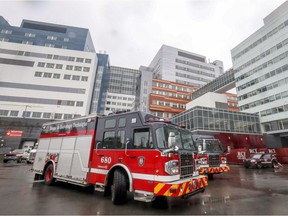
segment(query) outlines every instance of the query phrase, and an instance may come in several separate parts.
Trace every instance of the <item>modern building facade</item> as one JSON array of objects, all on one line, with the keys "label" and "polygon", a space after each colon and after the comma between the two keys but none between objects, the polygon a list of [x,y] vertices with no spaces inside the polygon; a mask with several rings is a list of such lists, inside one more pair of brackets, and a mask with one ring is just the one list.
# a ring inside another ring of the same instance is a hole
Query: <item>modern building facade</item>
[{"label": "modern building facade", "polygon": [[[0,16],[0,112],[1,122],[8,122],[5,126],[1,125],[0,132],[0,136],[5,136],[10,129],[22,131],[22,141],[31,135],[28,130],[28,126],[25,130],[19,129],[20,125],[28,125],[29,119],[39,119],[32,122],[41,124],[44,121],[66,119],[88,114],[90,106],[97,64],[98,60],[90,36],[89,31],[85,29],[59,25],[23,20],[21,27],[16,27],[10,26],[4,18]],[[22,123],[17,124],[20,117]],[[9,137],[11,143],[14,141]]]},{"label": "modern building facade", "polygon": [[108,88],[110,72],[110,66],[109,55],[100,53],[97,53],[98,62],[96,75],[93,90],[93,95],[92,95],[90,113],[104,113],[106,98],[102,96],[107,94],[106,93]]},{"label": "modern building facade", "polygon": [[0,41],[4,41],[8,42],[41,46],[63,49],[75,50],[89,52],[96,52],[88,29],[76,27],[62,25],[35,21],[29,20],[23,20],[20,27],[11,26],[1,15],[0,18]]},{"label": "modern building facade", "polygon": [[231,50],[237,90],[239,107],[241,112],[252,113],[259,113],[262,131],[265,135],[265,142],[268,147],[288,147],[288,62],[288,1],[286,1],[264,19],[264,26],[259,29],[241,43]]},{"label": "modern building facade", "polygon": [[140,75],[140,71],[138,70],[120,67],[114,66],[110,66],[110,70],[109,79],[107,86],[107,91],[101,96],[105,98],[105,104],[104,109],[102,114],[107,115],[114,112],[119,111],[129,111],[133,109],[135,98],[136,91],[137,79]]},{"label": "modern building facade", "polygon": [[200,87],[210,82],[217,77],[223,73],[223,62],[218,60],[217,60],[212,63],[207,62],[206,57],[201,55],[186,51],[166,45],[162,45],[162,46],[156,55],[153,59],[149,66],[153,70],[154,78],[160,79],[187,85]]},{"label": "modern building facade", "polygon": [[197,87],[188,85],[180,84],[175,82],[167,81],[168,80],[152,79],[152,92],[150,95],[150,100],[149,109],[151,114],[161,117],[166,117],[170,118],[174,115],[182,112],[186,110],[186,104],[191,101],[192,92],[197,89]]}]

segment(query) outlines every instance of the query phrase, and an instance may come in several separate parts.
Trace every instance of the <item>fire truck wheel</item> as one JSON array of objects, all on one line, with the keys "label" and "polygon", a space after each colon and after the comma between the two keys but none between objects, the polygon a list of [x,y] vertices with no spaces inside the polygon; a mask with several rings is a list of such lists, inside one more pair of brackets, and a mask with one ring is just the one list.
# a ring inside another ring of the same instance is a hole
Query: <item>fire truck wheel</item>
[{"label": "fire truck wheel", "polygon": [[126,184],[127,186],[126,178],[124,174],[121,170],[115,170],[113,180],[113,184],[111,190],[112,188],[112,203],[116,205],[125,203],[127,199],[127,191]]},{"label": "fire truck wheel", "polygon": [[52,164],[48,165],[48,166],[45,171],[44,177],[44,181],[46,185],[51,186],[55,183],[55,178],[53,178],[54,172],[53,164]]}]

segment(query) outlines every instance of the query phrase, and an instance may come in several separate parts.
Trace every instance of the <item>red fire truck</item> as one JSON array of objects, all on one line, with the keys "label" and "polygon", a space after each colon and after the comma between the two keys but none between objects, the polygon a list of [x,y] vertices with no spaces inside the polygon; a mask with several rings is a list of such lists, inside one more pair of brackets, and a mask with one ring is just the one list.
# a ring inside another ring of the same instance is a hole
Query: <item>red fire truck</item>
[{"label": "red fire truck", "polygon": [[228,152],[224,153],[222,144],[220,140],[216,139],[212,136],[206,135],[193,135],[193,138],[196,143],[196,145],[199,149],[199,160],[200,168],[199,173],[202,174],[207,174],[209,178],[209,179],[213,179],[213,175],[215,174],[219,174],[225,172],[230,172],[230,168],[227,164],[227,160],[226,155],[230,153],[230,146],[228,146]]},{"label": "red fire truck", "polygon": [[190,151],[184,150],[193,145],[192,135],[188,130],[184,129],[149,114],[138,111],[105,116],[91,115],[74,119],[48,123],[44,124],[39,140],[38,149],[33,166],[36,180],[44,179],[45,184],[52,185],[56,181],[62,181],[82,186],[93,186],[96,191],[104,192],[105,197],[111,195],[113,204],[123,204],[126,200],[127,192],[133,192],[135,200],[147,202],[151,202],[157,197],[178,197],[187,198],[203,191],[208,184],[207,176],[199,174],[197,155]]}]

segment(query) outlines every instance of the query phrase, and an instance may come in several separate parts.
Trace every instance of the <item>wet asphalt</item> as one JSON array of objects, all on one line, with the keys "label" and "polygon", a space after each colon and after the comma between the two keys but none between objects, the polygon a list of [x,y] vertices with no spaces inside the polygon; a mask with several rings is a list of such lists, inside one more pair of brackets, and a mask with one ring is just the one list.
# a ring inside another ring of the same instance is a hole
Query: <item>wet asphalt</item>
[{"label": "wet asphalt", "polygon": [[102,193],[80,187],[59,182],[54,186],[48,187],[42,182],[33,182],[34,175],[31,170],[32,165],[24,164],[10,163],[6,164],[0,163],[0,215],[288,215],[288,165],[284,165],[284,168],[280,169],[267,168],[263,169],[246,169],[240,165],[231,165],[231,172],[215,176],[213,180],[209,180],[209,185],[204,193],[198,194],[185,200],[179,198],[173,199],[169,199],[166,206],[158,204],[154,206],[150,203],[145,203],[133,200],[132,194],[129,194],[127,203],[120,206],[113,205],[109,197],[104,197]]}]

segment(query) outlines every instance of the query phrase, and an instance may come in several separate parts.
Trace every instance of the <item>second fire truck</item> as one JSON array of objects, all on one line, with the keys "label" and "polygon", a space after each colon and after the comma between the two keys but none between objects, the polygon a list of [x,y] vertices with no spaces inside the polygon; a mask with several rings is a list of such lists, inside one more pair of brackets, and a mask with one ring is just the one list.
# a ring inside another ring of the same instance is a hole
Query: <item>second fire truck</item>
[{"label": "second fire truck", "polygon": [[127,192],[132,192],[136,201],[152,202],[156,197],[179,197],[186,198],[203,191],[208,184],[207,176],[198,174],[199,167],[197,155],[188,149],[194,149],[192,136],[189,131],[174,125],[159,118],[142,112],[130,112],[126,113],[105,116],[91,115],[74,119],[48,123],[44,125],[39,140],[38,149],[33,166],[36,180],[44,179],[45,184],[53,185],[55,181],[62,181],[82,186],[93,186],[96,191],[104,192],[104,196],[111,196],[113,204],[121,204],[126,202]]},{"label": "second fire truck", "polygon": [[213,179],[213,175],[216,174],[220,174],[226,172],[230,172],[230,168],[227,164],[227,160],[226,155],[230,153],[230,146],[228,146],[228,150],[225,154],[223,148],[221,141],[220,143],[220,140],[216,139],[212,136],[204,135],[193,135],[193,138],[196,143],[196,145],[202,153],[199,154],[199,158],[200,168],[199,173],[202,174],[207,174],[209,178],[209,179]]}]

